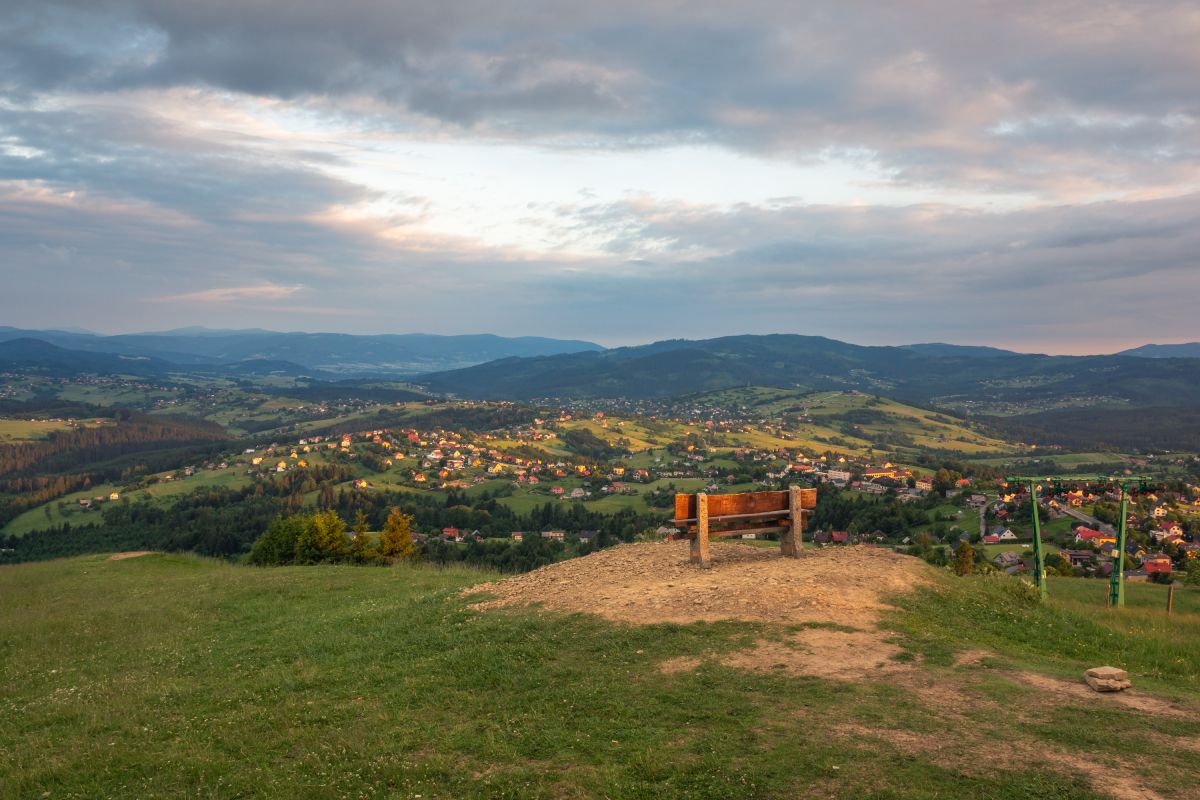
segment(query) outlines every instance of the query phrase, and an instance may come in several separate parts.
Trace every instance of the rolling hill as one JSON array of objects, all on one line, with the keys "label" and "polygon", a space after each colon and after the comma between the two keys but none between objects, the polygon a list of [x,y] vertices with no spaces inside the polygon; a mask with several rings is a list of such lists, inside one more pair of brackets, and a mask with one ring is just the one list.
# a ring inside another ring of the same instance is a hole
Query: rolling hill
[{"label": "rolling hill", "polygon": [[319,370],[344,376],[381,375],[405,375],[464,367],[506,357],[526,357],[599,350],[600,346],[590,342],[533,337],[506,338],[489,334],[454,336],[418,334],[364,336],[328,333],[285,333],[257,330],[225,331],[193,328],[157,333],[102,336],[62,331],[35,331],[0,327],[0,341],[32,337],[70,350],[155,358],[181,365],[200,366],[264,360],[291,362],[306,370]]},{"label": "rolling hill", "polygon": [[125,374],[139,376],[161,375],[174,366],[165,360],[144,356],[131,356],[106,353],[89,353],[63,348],[39,339],[23,337],[0,342],[0,371],[20,371],[33,369],[56,375],[66,375],[84,373]]},{"label": "rolling hill", "polygon": [[1149,358],[1200,358],[1200,341],[1191,343],[1171,344],[1149,344],[1127,350],[1120,353],[1122,355]]},{"label": "rolling hill", "polygon": [[[1033,603],[1015,581],[954,576],[882,551],[808,550],[798,563],[735,543],[715,543],[712,570],[688,569],[684,542],[614,548],[501,583],[498,575],[465,568],[333,566],[254,568],[185,556],[126,552],[0,569],[0,673],[6,678],[0,712],[4,797],[180,797],[671,798],[988,798],[1007,800],[1193,796],[1200,668],[1200,594],[1189,588],[1177,592],[1174,617],[1162,622],[1165,586],[1129,585],[1127,609],[1106,612],[1094,580],[1054,578],[1048,602]],[[1103,662],[1129,670],[1136,689],[1117,695],[1092,693],[1081,680],[1082,670]],[[548,598],[556,607],[532,608],[526,600]],[[504,608],[472,606],[496,597]]]},{"label": "rolling hill", "polygon": [[866,347],[814,336],[771,335],[727,337],[700,341],[675,340],[637,347],[530,358],[509,358],[467,368],[424,375],[420,380],[430,389],[472,398],[523,399],[542,397],[591,398],[659,398],[738,386],[755,385],[805,390],[854,389],[958,410],[1016,413],[1066,407],[1182,406],[1200,404],[1200,361],[1187,359],[1151,359],[1123,356],[978,355],[969,347],[964,355],[941,355],[959,349],[938,347],[935,355],[913,347]]},{"label": "rolling hill", "polygon": [[221,364],[179,364],[154,356],[118,354],[68,349],[36,338],[17,338],[0,342],[0,370],[23,371],[34,371],[54,376],[69,376],[82,374],[117,375],[164,378],[180,373],[225,377],[278,376],[329,379],[332,375],[280,359],[253,359]]}]

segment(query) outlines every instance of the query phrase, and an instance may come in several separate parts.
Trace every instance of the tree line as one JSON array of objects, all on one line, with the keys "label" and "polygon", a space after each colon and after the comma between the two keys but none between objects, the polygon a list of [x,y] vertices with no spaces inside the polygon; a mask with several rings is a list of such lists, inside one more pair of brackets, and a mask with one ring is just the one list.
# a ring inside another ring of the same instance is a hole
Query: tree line
[{"label": "tree line", "polygon": [[[92,524],[55,526],[18,536],[0,537],[0,563],[46,559],[86,553],[130,549],[189,551],[216,557],[237,558],[250,551],[254,542],[279,517],[318,511],[333,512],[346,521],[364,518],[369,530],[381,530],[394,508],[412,518],[413,532],[436,533],[449,526],[480,533],[481,537],[511,543],[511,532],[559,529],[569,532],[596,530],[604,541],[632,541],[641,530],[661,524],[664,515],[640,513],[625,508],[611,514],[588,510],[583,504],[553,501],[519,515],[487,493],[474,498],[452,491],[443,499],[436,495],[353,489],[341,484],[352,476],[344,467],[329,465],[265,477],[243,488],[204,487],[161,504],[148,501],[106,503]],[[513,561],[489,550],[488,558],[499,568],[515,569],[545,556],[544,552]],[[430,561],[457,560],[457,554],[433,552]]]},{"label": "tree line", "polygon": [[412,532],[413,518],[392,507],[378,539],[371,537],[365,514],[361,512],[357,515],[352,531],[348,536],[343,519],[335,511],[321,511],[278,516],[255,541],[248,555],[248,563],[260,566],[327,563],[383,564],[415,559],[417,551]]},{"label": "tree line", "polygon": [[0,446],[0,477],[36,469],[43,472],[53,472],[69,470],[102,458],[113,458],[123,455],[170,445],[220,441],[229,438],[220,427],[207,422],[175,417],[146,415],[122,409],[111,410],[107,412],[116,423],[51,433],[45,440],[12,443]]}]

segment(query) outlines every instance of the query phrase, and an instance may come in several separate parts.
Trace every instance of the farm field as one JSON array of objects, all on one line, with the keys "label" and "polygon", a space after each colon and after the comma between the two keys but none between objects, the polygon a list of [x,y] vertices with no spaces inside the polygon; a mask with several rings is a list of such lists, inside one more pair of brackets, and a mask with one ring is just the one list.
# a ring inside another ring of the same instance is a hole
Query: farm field
[{"label": "farm field", "polygon": [[[1185,592],[1171,621],[1149,618],[1156,597],[1130,586],[1131,608],[1119,616],[1089,602],[1096,582],[1054,580],[1047,605],[1031,605],[998,579],[954,579],[941,572],[901,593],[881,624],[897,644],[882,646],[879,666],[839,650],[838,663],[824,668],[788,643],[795,637],[819,649],[840,641],[877,641],[865,628],[742,621],[617,624],[586,614],[518,607],[475,611],[457,591],[478,584],[481,599],[496,576],[467,569],[318,567],[255,569],[189,557],[153,555],[116,560],[101,556],[0,568],[0,680],[0,747],[6,754],[2,797],[78,796],[179,797],[204,786],[214,797],[679,797],[1098,798],[1123,785],[1160,798],[1190,798],[1195,766],[1185,744],[1199,735],[1200,613],[1195,592]],[[1083,668],[1105,661],[1131,669],[1141,707],[1074,689]]]},{"label": "farm field", "polygon": [[[747,414],[777,418],[789,413],[807,414],[812,421],[788,428],[788,440],[759,431],[742,437],[753,446],[804,447],[819,452],[829,448],[833,439],[840,440],[834,449],[858,456],[874,448],[873,440],[895,435],[906,437],[907,443],[897,445],[901,452],[910,452],[920,447],[954,450],[968,457],[990,452],[1015,452],[1013,444],[971,430],[965,421],[891,400],[858,393],[826,392],[807,394],[760,387],[730,389],[698,396],[695,401],[717,405],[744,406]],[[833,426],[843,419],[858,427],[859,433],[852,434]]]},{"label": "farm field", "polygon": [[83,511],[79,505],[79,500],[101,496],[107,498],[111,492],[117,491],[123,499],[132,502],[145,498],[156,500],[165,500],[203,487],[216,486],[236,488],[249,484],[250,480],[245,474],[245,467],[232,466],[224,470],[200,470],[193,476],[164,483],[154,483],[144,488],[125,492],[120,484],[106,483],[68,494],[56,500],[25,512],[14,519],[0,530],[4,534],[24,535],[30,531],[52,526],[59,526],[66,522],[75,525],[99,522],[100,515],[93,511]]},{"label": "farm field", "polygon": [[[1019,542],[1000,544],[987,544],[982,546],[989,559],[993,558],[997,555],[1007,552],[1015,552],[1024,555],[1032,555],[1032,544],[1028,540]],[[1043,548],[1046,553],[1059,552],[1060,548],[1056,545],[1047,541],[1043,541]]]},{"label": "farm field", "polygon": [[[45,439],[50,433],[71,430],[71,426],[64,422],[44,420],[0,419],[0,444]],[[80,425],[90,425],[101,424],[97,421],[80,421]]]}]

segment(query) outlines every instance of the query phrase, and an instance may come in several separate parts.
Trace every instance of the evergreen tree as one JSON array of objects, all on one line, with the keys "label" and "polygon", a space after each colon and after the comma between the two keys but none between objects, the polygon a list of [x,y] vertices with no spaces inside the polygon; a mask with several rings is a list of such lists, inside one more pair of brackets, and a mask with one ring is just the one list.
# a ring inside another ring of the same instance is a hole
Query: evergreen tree
[{"label": "evergreen tree", "polygon": [[334,511],[316,512],[311,518],[317,530],[317,539],[322,555],[321,561],[341,561],[349,554],[350,544],[342,518]]},{"label": "evergreen tree", "polygon": [[412,536],[413,516],[403,513],[397,508],[392,508],[381,533],[379,550],[382,557],[389,560],[411,560],[416,556],[416,550]]},{"label": "evergreen tree", "polygon": [[354,536],[350,543],[350,550],[353,560],[359,563],[368,563],[378,559],[378,551],[368,534],[368,524],[366,514],[360,510],[356,515],[355,522],[353,528]]},{"label": "evergreen tree", "polygon": [[963,576],[972,574],[974,571],[974,562],[975,558],[974,549],[968,542],[960,542],[954,551],[953,568],[956,575]]},{"label": "evergreen tree", "polygon": [[305,519],[298,515],[277,517],[260,537],[255,541],[250,553],[249,563],[262,566],[290,564],[295,560],[297,539],[305,526]]},{"label": "evergreen tree", "polygon": [[341,517],[334,511],[316,512],[304,518],[303,528],[296,539],[295,552],[295,562],[299,564],[313,564],[326,561],[340,561],[349,553],[349,543]]}]

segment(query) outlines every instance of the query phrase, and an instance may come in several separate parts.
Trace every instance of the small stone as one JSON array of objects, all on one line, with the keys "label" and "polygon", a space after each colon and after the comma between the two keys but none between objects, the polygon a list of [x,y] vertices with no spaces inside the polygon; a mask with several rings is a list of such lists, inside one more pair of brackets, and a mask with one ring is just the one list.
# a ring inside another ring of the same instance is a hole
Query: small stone
[{"label": "small stone", "polygon": [[1113,692],[1122,691],[1131,687],[1131,682],[1127,680],[1116,680],[1096,678],[1087,674],[1085,680],[1091,688],[1098,692]]},{"label": "small stone", "polygon": [[1128,675],[1126,671],[1118,668],[1107,666],[1093,668],[1086,670],[1086,675],[1095,678],[1109,680],[1128,680]]},{"label": "small stone", "polygon": [[1128,675],[1126,671],[1118,668],[1107,666],[1088,669],[1085,674],[1085,680],[1092,689],[1098,692],[1113,692],[1125,690],[1131,687],[1131,683],[1128,679]]}]

